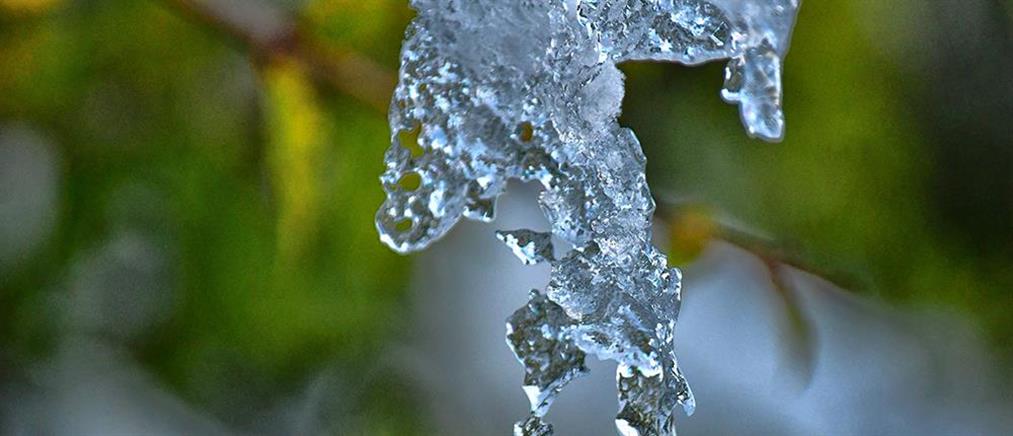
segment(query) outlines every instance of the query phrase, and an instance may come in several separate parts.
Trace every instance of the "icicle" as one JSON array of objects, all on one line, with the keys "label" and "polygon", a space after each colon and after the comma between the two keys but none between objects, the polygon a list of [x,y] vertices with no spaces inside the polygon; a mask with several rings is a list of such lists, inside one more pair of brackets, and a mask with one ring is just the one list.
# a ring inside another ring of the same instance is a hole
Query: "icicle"
[{"label": "icicle", "polygon": [[[495,201],[510,179],[541,182],[544,187],[539,202],[554,235],[575,247],[559,260],[553,258],[549,234],[521,230],[496,234],[525,264],[551,262],[553,275],[545,293],[533,292],[529,303],[508,319],[508,342],[526,369],[524,388],[531,400],[531,416],[514,427],[517,435],[549,435],[552,428],[541,420],[559,389],[584,372],[585,353],[618,361],[621,411],[615,423],[623,434],[674,434],[674,409],[680,403],[689,414],[696,404],[675,359],[673,336],[681,299],[681,275],[651,243],[651,218],[655,207],[645,179],[645,158],[634,132],[617,125],[625,87],[617,63],[629,60],[653,60],[694,64],[728,58],[724,99],[739,106],[748,135],[774,142],[785,132],[781,100],[781,70],[799,3],[794,0],[412,0],[418,15],[407,31],[401,58],[400,78],[391,107],[392,143],[381,180],[388,197],[375,218],[382,241],[401,253],[424,249],[462,218],[492,220]],[[422,184],[409,191],[400,181],[418,175]]]}]

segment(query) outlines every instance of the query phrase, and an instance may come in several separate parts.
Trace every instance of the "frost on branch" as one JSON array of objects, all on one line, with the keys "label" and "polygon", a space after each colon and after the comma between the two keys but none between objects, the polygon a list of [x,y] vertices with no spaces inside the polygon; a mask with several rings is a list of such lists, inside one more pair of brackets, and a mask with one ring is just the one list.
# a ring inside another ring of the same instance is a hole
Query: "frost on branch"
[{"label": "frost on branch", "polygon": [[[510,179],[540,182],[544,188],[538,201],[551,226],[551,235],[524,229],[496,234],[525,264],[551,262],[552,276],[544,294],[532,291],[530,302],[508,319],[508,342],[526,369],[524,388],[531,401],[531,415],[514,427],[520,435],[550,434],[552,428],[541,420],[559,391],[574,378],[585,373],[585,354],[618,361],[619,411],[615,425],[626,435],[672,435],[677,405],[691,414],[695,402],[675,359],[673,338],[680,305],[680,274],[651,243],[651,217],[655,207],[645,179],[645,158],[635,134],[617,123],[624,91],[623,76],[615,64],[629,60],[671,61],[690,65],[728,58],[723,99],[737,105],[749,136],[778,141],[785,131],[781,103],[781,69],[799,4],[792,0],[412,0],[418,16],[409,27],[403,47],[399,82],[391,107],[392,145],[385,156],[386,170],[380,178],[388,197],[375,218],[381,239],[399,253],[421,250],[443,235],[462,217],[485,221],[493,220],[495,201]],[[556,260],[550,235],[566,241],[574,248]],[[405,181],[413,178],[422,180],[417,187]]]}]

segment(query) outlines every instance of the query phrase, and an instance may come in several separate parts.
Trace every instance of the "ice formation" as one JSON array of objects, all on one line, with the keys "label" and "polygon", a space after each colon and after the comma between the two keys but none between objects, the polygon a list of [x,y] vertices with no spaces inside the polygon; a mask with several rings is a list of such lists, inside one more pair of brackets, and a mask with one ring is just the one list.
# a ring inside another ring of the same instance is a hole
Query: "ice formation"
[{"label": "ice formation", "polygon": [[[615,424],[623,435],[673,435],[677,405],[692,414],[695,402],[676,361],[673,339],[680,304],[681,274],[651,242],[651,218],[655,206],[645,179],[645,158],[635,134],[617,123],[624,91],[623,76],[615,64],[629,60],[653,60],[693,64],[729,58],[722,97],[739,105],[742,120],[749,135],[776,142],[785,132],[781,103],[781,68],[800,0],[411,0],[418,15],[408,29],[402,52],[399,81],[390,110],[393,144],[385,155],[386,170],[380,178],[388,197],[375,218],[382,241],[401,253],[423,249],[450,229],[462,217],[485,221],[493,220],[495,201],[510,179],[540,182],[544,188],[538,201],[551,226],[551,234],[522,229],[496,234],[525,264],[549,262],[553,273],[544,293],[532,290],[529,303],[507,319],[507,342],[525,367],[524,389],[531,402],[530,416],[515,425],[517,435],[547,435],[553,430],[542,419],[558,392],[571,380],[585,373],[585,355],[616,360],[620,408]],[[560,259],[553,258],[552,235],[573,246]],[[417,188],[406,181],[420,178]]]}]

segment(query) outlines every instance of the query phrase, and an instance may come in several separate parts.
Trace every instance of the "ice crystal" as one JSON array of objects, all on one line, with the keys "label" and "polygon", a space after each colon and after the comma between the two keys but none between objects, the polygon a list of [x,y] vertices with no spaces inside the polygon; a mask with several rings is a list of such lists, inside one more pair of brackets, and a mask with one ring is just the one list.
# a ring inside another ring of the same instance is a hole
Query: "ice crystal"
[{"label": "ice crystal", "polygon": [[[681,301],[681,274],[651,242],[651,218],[655,206],[645,179],[645,158],[635,134],[617,123],[624,93],[623,76],[615,64],[629,60],[671,61],[689,65],[729,58],[722,98],[738,105],[742,120],[750,136],[776,142],[784,133],[781,105],[781,69],[800,0],[411,0],[418,15],[408,29],[401,56],[399,81],[390,110],[392,141],[381,180],[388,197],[375,218],[382,241],[401,253],[423,249],[448,231],[462,217],[485,221],[493,220],[495,201],[510,179],[541,182],[540,206],[551,225],[551,235],[523,229],[496,234],[526,264],[550,262],[553,273],[544,294],[533,290],[528,304],[507,319],[508,343],[525,367],[524,389],[531,401],[531,415],[515,425],[515,435],[550,435],[551,427],[541,420],[559,391],[571,380],[585,373],[585,355],[617,360],[620,409],[615,425],[625,435],[672,435],[677,405],[692,414],[695,402],[676,361],[673,338]],[[555,260],[550,236],[566,241],[574,248]],[[403,182],[408,177],[422,179],[416,188]]]},{"label": "ice crystal", "polygon": [[511,249],[515,256],[519,258],[524,264],[531,265],[552,260],[553,256],[553,245],[551,241],[551,234],[522,229],[513,231],[500,231],[496,232],[496,237]]}]

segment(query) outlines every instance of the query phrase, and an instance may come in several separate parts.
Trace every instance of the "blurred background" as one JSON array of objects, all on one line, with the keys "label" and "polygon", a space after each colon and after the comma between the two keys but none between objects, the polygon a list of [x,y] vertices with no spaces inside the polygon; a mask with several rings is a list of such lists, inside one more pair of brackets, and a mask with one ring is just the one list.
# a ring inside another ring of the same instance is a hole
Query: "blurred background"
[{"label": "blurred background", "polygon": [[[377,180],[388,139],[386,108],[397,71],[401,35],[412,14],[404,0],[0,0],[0,435],[130,435],[199,434],[310,435],[506,434],[528,408],[520,386],[522,370],[504,343],[504,319],[525,302],[528,289],[546,284],[546,269],[520,266],[492,235],[495,228],[547,227],[535,205],[535,186],[512,185],[493,226],[465,222],[423,254],[400,258],[380,244],[371,220],[384,195]],[[991,435],[1013,433],[1013,42],[1013,0],[807,0],[801,10],[785,72],[787,139],[780,145],[747,140],[734,107],[721,103],[722,65],[628,64],[623,123],[637,131],[648,157],[648,176],[658,203],[658,243],[687,276],[678,342],[681,361],[698,397],[697,415],[680,420],[680,434],[771,434]],[[548,417],[560,435],[614,435],[614,364],[594,361],[591,376],[571,384]]]}]

